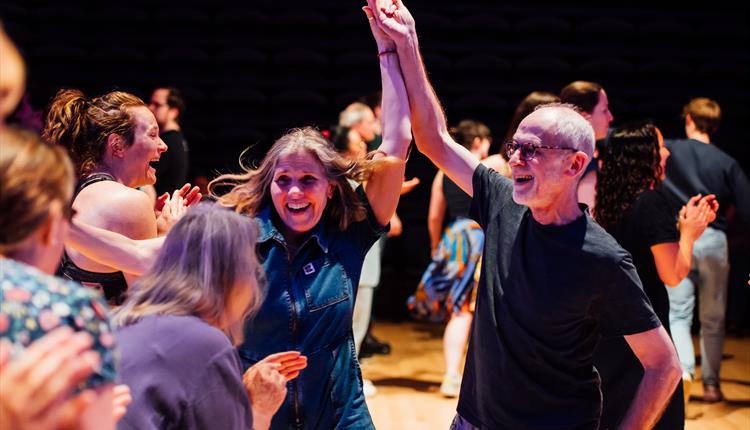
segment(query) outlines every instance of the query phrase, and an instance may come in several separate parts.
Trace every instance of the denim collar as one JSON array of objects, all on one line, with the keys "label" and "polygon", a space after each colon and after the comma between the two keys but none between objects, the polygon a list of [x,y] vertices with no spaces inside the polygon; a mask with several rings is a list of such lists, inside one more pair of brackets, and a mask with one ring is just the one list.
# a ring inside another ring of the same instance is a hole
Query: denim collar
[{"label": "denim collar", "polygon": [[[273,239],[285,245],[286,241],[282,234],[273,223],[273,217],[278,218],[272,205],[266,205],[255,217],[259,227],[259,236],[258,243],[264,243]],[[321,219],[311,231],[308,237],[303,244],[303,246],[309,241],[311,237],[314,238],[318,246],[324,253],[328,253],[329,247],[329,236],[326,227],[325,212]]]}]

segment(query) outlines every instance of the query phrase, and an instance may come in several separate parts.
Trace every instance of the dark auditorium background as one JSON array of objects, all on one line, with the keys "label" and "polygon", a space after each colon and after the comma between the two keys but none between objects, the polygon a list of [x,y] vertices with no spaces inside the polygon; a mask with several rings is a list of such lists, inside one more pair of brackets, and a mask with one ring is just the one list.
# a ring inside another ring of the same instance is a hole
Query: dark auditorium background
[{"label": "dark auditorium background", "polygon": [[[181,122],[190,146],[190,177],[237,171],[240,151],[251,146],[247,158],[256,159],[288,128],[305,125],[327,129],[337,122],[338,112],[357,97],[377,91],[380,85],[376,49],[362,10],[363,1],[340,0],[292,1],[279,0],[229,1],[77,1],[3,0],[0,4],[0,20],[27,60],[29,101],[34,108],[43,109],[59,87],[76,87],[93,96],[117,88],[147,99],[155,86],[177,86],[186,97],[187,107]],[[725,117],[714,142],[750,171],[750,5],[746,2],[680,2],[676,7],[642,1],[563,4],[557,1],[409,0],[407,5],[416,18],[426,65],[452,125],[468,117],[486,122],[494,132],[496,152],[516,103],[533,89],[556,92],[575,79],[601,82],[608,93],[616,127],[629,119],[652,118],[667,137],[684,137],[680,109],[690,98],[704,95],[720,102]],[[412,293],[430,257],[426,221],[430,185],[436,169],[415,150],[407,166],[407,177],[419,176],[423,183],[402,199],[398,211],[405,227],[403,236],[388,240],[384,260],[384,274],[376,294],[375,315],[385,319],[405,319],[404,300]],[[746,284],[750,267],[750,226],[734,224],[730,236],[732,267],[728,316],[729,331],[750,332],[750,287]]]}]

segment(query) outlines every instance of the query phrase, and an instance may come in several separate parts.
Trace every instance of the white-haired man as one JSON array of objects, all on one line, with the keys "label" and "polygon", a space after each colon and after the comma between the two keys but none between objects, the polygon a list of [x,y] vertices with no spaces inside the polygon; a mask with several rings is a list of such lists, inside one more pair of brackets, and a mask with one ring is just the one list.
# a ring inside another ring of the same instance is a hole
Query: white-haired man
[{"label": "white-haired man", "polygon": [[601,398],[598,375],[592,363],[592,352],[600,336],[624,336],[645,369],[645,374],[622,428],[649,429],[657,420],[682,375],[675,351],[644,293],[629,254],[587,214],[577,201],[576,188],[594,150],[594,131],[584,118],[569,106],[553,105],[536,110],[521,122],[509,148],[512,181],[487,168],[450,137],[442,109],[429,82],[421,59],[413,19],[400,0],[369,0],[368,16],[395,42],[396,48],[379,55],[398,55],[411,106],[412,124],[417,147],[473,198],[471,213],[485,231],[485,246],[474,320],[457,412],[452,429],[596,429],[599,425]]}]

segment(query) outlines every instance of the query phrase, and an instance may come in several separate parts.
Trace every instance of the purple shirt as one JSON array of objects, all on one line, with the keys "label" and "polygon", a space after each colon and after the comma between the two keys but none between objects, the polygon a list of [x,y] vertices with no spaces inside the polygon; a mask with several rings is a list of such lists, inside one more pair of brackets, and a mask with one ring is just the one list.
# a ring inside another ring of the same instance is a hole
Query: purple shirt
[{"label": "purple shirt", "polygon": [[252,429],[252,414],[247,393],[242,382],[242,370],[238,355],[226,335],[197,317],[187,316],[149,316],[132,325],[121,328],[117,333],[121,356],[118,372],[121,382],[130,386],[133,401],[129,406],[126,414],[118,425],[118,429],[247,429]]}]

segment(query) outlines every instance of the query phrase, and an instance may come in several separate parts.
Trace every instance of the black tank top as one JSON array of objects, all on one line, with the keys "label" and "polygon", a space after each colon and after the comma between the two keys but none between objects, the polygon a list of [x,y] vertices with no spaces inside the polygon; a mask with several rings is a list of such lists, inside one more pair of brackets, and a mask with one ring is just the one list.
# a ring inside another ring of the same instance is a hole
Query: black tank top
[{"label": "black tank top", "polygon": [[449,179],[447,175],[444,175],[443,184],[443,191],[446,202],[446,209],[447,215],[446,224],[450,223],[459,218],[469,218],[469,214],[471,205],[471,197],[462,190],[459,186]]},{"label": "black tank top", "polygon": [[[63,277],[76,281],[84,286],[102,290],[109,304],[114,305],[121,305],[128,287],[127,282],[122,271],[104,273],[88,271],[77,266],[69,257],[65,251],[63,253],[59,274]],[[114,177],[105,173],[97,173],[87,177],[78,183],[72,200],[86,187],[92,184],[103,181],[115,181]]]}]

